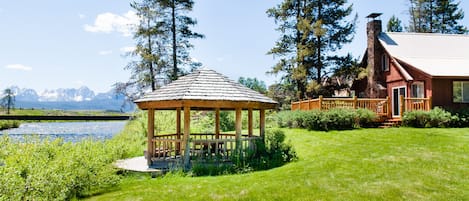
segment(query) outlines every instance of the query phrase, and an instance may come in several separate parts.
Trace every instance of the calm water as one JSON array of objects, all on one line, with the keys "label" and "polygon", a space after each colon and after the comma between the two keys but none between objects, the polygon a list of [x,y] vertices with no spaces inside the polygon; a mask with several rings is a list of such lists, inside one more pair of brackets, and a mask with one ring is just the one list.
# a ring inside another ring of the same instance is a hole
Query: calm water
[{"label": "calm water", "polygon": [[8,134],[11,138],[21,140],[28,136],[35,135],[39,136],[40,139],[51,138],[49,139],[62,138],[67,142],[76,142],[82,140],[86,138],[91,138],[97,140],[103,140],[111,138],[116,134],[122,131],[127,122],[128,121],[107,121],[105,122],[62,122],[40,123],[22,123],[19,128],[11,129],[0,131],[0,135]]}]

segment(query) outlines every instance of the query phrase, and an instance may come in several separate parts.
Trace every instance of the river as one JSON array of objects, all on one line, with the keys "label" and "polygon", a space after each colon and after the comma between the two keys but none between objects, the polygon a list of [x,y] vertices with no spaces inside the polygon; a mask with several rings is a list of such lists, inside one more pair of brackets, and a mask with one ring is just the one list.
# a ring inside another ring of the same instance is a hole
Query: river
[{"label": "river", "polygon": [[105,121],[101,122],[57,122],[35,123],[22,123],[19,128],[17,128],[0,131],[0,135],[8,134],[12,139],[19,140],[23,140],[25,137],[34,135],[40,137],[38,138],[43,139],[50,138],[48,139],[62,138],[66,142],[76,142],[80,141],[84,139],[91,138],[94,140],[103,140],[112,138],[116,134],[122,131],[128,121]]}]

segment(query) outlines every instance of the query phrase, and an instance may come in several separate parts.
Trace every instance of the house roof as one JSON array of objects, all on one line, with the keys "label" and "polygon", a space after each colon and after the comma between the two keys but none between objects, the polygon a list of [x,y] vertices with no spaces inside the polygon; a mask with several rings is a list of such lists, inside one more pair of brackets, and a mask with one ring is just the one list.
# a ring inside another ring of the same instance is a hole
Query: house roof
[{"label": "house roof", "polygon": [[385,49],[391,56],[412,66],[432,76],[440,77],[469,76],[469,36],[465,35],[447,34],[421,33],[397,33],[390,32],[386,33],[381,33],[378,38]]},{"label": "house roof", "polygon": [[200,101],[214,101],[247,102],[265,103],[275,105],[278,103],[271,99],[230,79],[216,71],[205,68],[201,68],[188,75],[183,76],[169,84],[149,93],[145,94],[144,97],[135,101],[138,104],[144,102],[189,100]]}]

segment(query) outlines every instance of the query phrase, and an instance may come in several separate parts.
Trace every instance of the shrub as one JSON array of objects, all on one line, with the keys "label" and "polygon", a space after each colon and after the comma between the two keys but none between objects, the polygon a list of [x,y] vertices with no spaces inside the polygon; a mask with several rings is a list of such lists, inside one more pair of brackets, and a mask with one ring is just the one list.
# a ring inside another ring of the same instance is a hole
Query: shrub
[{"label": "shrub", "polygon": [[139,120],[135,120],[130,122],[120,134],[116,135],[113,139],[106,141],[95,141],[87,140],[76,143],[65,143],[60,139],[52,140],[40,140],[37,138],[27,138],[22,142],[12,142],[8,136],[0,136],[0,200],[68,200],[101,192],[118,184],[121,178],[116,174],[117,170],[112,165],[115,160],[132,156],[141,155],[145,143],[145,139],[141,133],[145,131],[139,124]]},{"label": "shrub", "polygon": [[331,109],[333,110],[325,111],[314,110],[308,111],[285,111],[278,113],[277,120],[279,127],[300,128],[305,128],[311,130],[321,130],[325,131],[332,130],[339,130],[352,129],[358,127],[368,127],[372,126],[377,117],[375,113],[369,110],[365,109],[359,109],[355,110],[349,109]]},{"label": "shrub", "polygon": [[450,127],[453,125],[457,124],[459,117],[451,115],[451,113],[444,110],[438,107],[437,107],[429,111],[415,111],[405,112],[402,119],[404,127],[405,126],[421,128],[428,128],[437,127],[441,128],[446,127]]},{"label": "shrub", "polygon": [[10,120],[3,120],[5,121],[0,121],[0,130],[8,129],[13,128],[18,128],[20,125],[20,121]]},{"label": "shrub", "polygon": [[357,118],[359,118],[355,121],[359,123],[355,123],[361,127],[366,127],[366,128],[370,127],[374,127],[375,125],[376,120],[378,119],[378,115],[374,112],[368,109],[361,109],[361,108],[356,110]]},{"label": "shrub", "polygon": [[75,144],[69,143],[64,143],[59,139],[52,141],[45,140],[39,142],[39,139],[28,139],[24,142],[16,144],[9,141],[8,137],[3,137],[0,144],[4,145],[2,154],[0,154],[0,159],[3,164],[0,168],[0,200],[64,200],[87,195],[109,187],[115,186],[119,182],[119,177],[115,174],[115,170],[111,165],[114,159],[107,151],[104,144],[90,141],[79,142]]},{"label": "shrub", "polygon": [[461,109],[451,111],[452,116],[453,115],[451,127],[469,127],[469,108],[459,108]]},{"label": "shrub", "polygon": [[245,163],[241,164],[244,166],[237,166],[238,170],[249,168],[256,170],[261,170],[268,169],[280,166],[297,159],[297,156],[291,144],[285,142],[286,135],[282,130],[276,129],[270,129],[266,131],[264,142],[263,144],[261,140],[256,142],[256,151],[249,153],[245,159]]}]

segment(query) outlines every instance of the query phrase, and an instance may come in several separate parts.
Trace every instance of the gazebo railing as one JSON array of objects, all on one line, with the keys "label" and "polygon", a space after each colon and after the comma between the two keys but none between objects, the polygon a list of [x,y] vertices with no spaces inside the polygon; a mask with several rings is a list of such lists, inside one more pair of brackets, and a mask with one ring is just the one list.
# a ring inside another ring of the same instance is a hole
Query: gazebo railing
[{"label": "gazebo railing", "polygon": [[[218,134],[218,140],[215,134],[191,134],[189,143],[190,151],[190,156],[192,160],[209,160],[230,161],[233,155],[235,150],[241,150],[240,155],[245,156],[250,151],[255,150],[255,141],[261,138],[257,136],[242,135],[238,143],[235,134]],[[181,139],[177,139],[178,135],[176,134],[170,134],[166,135],[158,135],[153,138],[154,150],[152,161],[159,161],[181,159],[184,151],[182,136]]]}]

